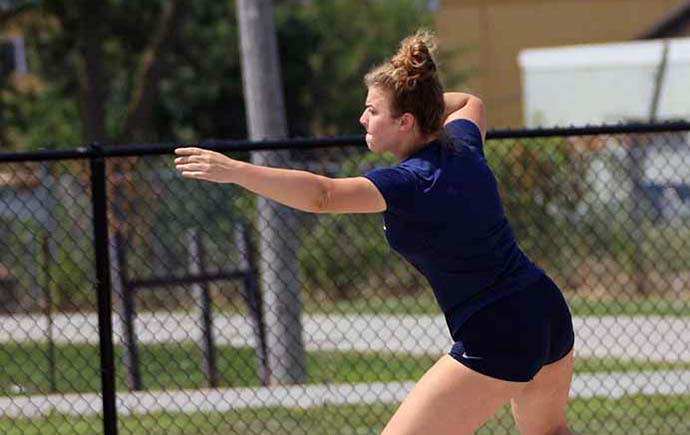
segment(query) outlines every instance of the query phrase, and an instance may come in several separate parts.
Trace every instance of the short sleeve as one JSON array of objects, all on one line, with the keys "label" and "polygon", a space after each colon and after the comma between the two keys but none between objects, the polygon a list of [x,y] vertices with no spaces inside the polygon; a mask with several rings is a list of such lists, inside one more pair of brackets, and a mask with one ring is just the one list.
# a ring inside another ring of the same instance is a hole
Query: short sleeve
[{"label": "short sleeve", "polygon": [[445,125],[445,129],[448,136],[452,139],[460,140],[465,144],[482,148],[483,144],[480,131],[475,123],[467,119],[456,119]]},{"label": "short sleeve", "polygon": [[404,167],[396,166],[389,168],[379,168],[366,173],[363,176],[371,181],[381,193],[386,203],[387,211],[398,213],[403,213],[412,209],[414,202],[414,197],[417,190],[417,180],[413,173]]}]

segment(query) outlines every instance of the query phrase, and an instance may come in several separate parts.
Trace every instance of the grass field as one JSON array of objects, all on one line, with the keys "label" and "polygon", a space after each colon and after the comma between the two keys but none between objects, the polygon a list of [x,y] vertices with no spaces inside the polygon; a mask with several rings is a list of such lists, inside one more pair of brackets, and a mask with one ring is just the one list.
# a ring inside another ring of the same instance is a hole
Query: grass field
[{"label": "grass field", "polygon": [[[432,356],[417,357],[399,354],[348,352],[308,352],[307,357],[307,383],[339,383],[386,382],[418,379],[437,358]],[[141,372],[143,385],[146,390],[192,389],[206,386],[201,367],[201,360],[197,348],[190,344],[140,346]],[[8,344],[0,348],[0,395],[33,394],[46,394],[50,392],[46,345],[26,345]],[[88,345],[64,345],[56,348],[56,386],[58,392],[95,392],[100,390],[98,347]],[[220,376],[220,387],[242,387],[259,385],[256,373],[256,358],[252,349],[220,347],[218,351],[218,365]],[[661,363],[633,362],[610,359],[576,358],[575,373],[596,373],[673,369],[690,369],[690,363]],[[122,347],[116,349],[117,388],[122,392],[125,388],[121,363]]]},{"label": "grass field", "polygon": [[[218,414],[152,414],[119,418],[118,428],[120,434],[191,435],[227,434],[258,435],[270,434],[275,435],[319,434],[330,435],[378,434],[395,409],[396,405],[352,405],[348,406],[325,406],[304,410],[289,410],[283,408],[244,410]],[[653,435],[690,434],[690,396],[661,397],[657,396],[632,396],[619,400],[596,399],[572,401],[568,410],[568,416],[571,427],[577,434]],[[0,433],[16,435],[60,434],[89,435],[102,432],[102,423],[99,417],[82,418],[51,415],[42,418],[30,419],[0,419]],[[497,434],[517,434],[506,406],[477,433],[482,435]]]},{"label": "grass field", "polygon": [[[119,417],[119,434],[134,434],[377,434],[394,411],[396,405],[372,405],[324,406],[303,410],[281,408],[240,410],[224,413],[171,414],[167,413]],[[690,396],[632,396],[622,399],[574,399],[569,409],[569,419],[574,430],[580,434],[690,434]],[[436,358],[374,353],[348,352],[310,352],[307,356],[308,383],[335,383],[386,382],[418,379]],[[143,383],[146,390],[173,390],[205,387],[199,351],[193,344],[182,343],[171,345],[140,345],[140,353]],[[7,343],[0,347],[0,396],[50,393],[46,344],[26,343]],[[98,346],[89,345],[60,345],[55,348],[57,390],[61,393],[74,392],[83,393],[100,391]],[[0,418],[0,434],[87,434],[102,433],[102,422],[98,416],[80,417],[51,414],[39,418],[27,419]],[[256,374],[256,359],[253,349],[218,347],[218,362],[222,387],[259,386]],[[632,362],[610,359],[577,358],[575,364],[575,373],[597,373],[675,369],[690,369],[690,363],[660,363]],[[578,300],[570,302],[574,312],[593,314],[642,314],[685,315],[686,306],[631,303],[623,304],[597,305]],[[478,434],[516,434],[508,409],[502,409]],[[414,305],[400,298],[394,301],[373,305],[378,313],[412,314],[419,312],[420,298],[415,298]],[[362,312],[355,303],[322,307],[328,313]],[[122,364],[122,350],[119,346],[116,350],[118,391],[125,391]],[[438,314],[433,299],[422,305],[431,314]]]},{"label": "grass field", "polygon": [[[412,315],[416,314],[431,315],[440,315],[441,313],[430,291],[414,295],[382,298],[364,298],[347,301],[335,301],[305,299],[305,313],[310,314],[391,314]],[[681,317],[686,316],[690,317],[690,302],[651,297],[647,298],[630,298],[615,300],[582,297],[575,295],[566,295],[572,312],[575,316],[632,315],[652,315]]]},{"label": "grass field", "polygon": [[[417,378],[435,361],[435,357],[422,357],[392,356],[388,354],[344,352],[308,352],[307,357],[308,383],[342,383],[388,381]],[[148,390],[182,389],[197,388],[206,386],[201,367],[200,353],[193,344],[139,346],[143,387]],[[11,344],[0,347],[0,395],[17,394],[17,386],[22,386],[24,394],[47,394],[50,388],[46,345],[23,345]],[[60,345],[56,351],[56,385],[59,392],[94,392],[100,390],[99,354],[97,346],[85,345]],[[256,368],[256,358],[252,348],[218,347],[218,368],[220,375],[220,387],[234,387],[259,386]],[[125,390],[122,364],[116,364],[117,389]],[[116,362],[122,361],[122,347],[117,347],[116,352]]]}]

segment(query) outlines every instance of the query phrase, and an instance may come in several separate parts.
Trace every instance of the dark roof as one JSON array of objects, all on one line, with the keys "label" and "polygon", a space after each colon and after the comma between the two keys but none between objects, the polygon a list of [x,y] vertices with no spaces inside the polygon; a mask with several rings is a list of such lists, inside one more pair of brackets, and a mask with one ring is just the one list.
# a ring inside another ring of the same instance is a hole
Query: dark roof
[{"label": "dark roof", "polygon": [[686,28],[690,25],[690,0],[681,3],[681,4],[647,30],[638,35],[636,39],[656,39],[677,36]]}]

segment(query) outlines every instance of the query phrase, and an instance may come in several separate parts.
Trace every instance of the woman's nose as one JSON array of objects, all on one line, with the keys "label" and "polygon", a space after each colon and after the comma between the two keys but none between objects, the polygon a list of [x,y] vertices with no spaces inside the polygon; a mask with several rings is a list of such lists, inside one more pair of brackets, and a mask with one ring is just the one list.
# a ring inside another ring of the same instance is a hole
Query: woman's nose
[{"label": "woman's nose", "polygon": [[359,121],[361,125],[365,128],[367,128],[367,124],[366,113],[365,111],[360,117]]}]

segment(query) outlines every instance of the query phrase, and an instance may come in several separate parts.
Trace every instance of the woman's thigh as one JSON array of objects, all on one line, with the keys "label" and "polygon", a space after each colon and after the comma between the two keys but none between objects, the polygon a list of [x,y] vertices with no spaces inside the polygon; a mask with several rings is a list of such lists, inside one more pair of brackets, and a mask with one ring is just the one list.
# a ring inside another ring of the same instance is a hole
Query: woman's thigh
[{"label": "woman's thigh", "polygon": [[445,355],[427,371],[400,406],[383,431],[382,435],[419,435],[472,434],[505,403],[522,390],[527,383],[511,382],[495,379],[471,370],[449,356]]},{"label": "woman's thigh", "polygon": [[543,366],[537,374],[511,401],[513,414],[517,426],[522,435],[561,434],[566,434],[570,433],[567,428],[565,412],[569,397],[573,360],[573,351],[571,350],[565,357],[551,364]]}]

